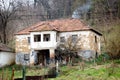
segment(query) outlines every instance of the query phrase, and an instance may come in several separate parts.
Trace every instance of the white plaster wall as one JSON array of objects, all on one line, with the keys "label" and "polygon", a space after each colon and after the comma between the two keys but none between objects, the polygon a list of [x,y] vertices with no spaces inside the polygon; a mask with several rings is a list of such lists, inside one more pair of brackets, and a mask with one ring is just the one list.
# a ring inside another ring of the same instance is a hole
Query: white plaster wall
[{"label": "white plaster wall", "polygon": [[7,52],[0,52],[0,67],[2,67],[6,65],[9,65],[15,62],[15,53]]},{"label": "white plaster wall", "polygon": [[[58,32],[54,31],[43,31],[41,32],[31,32],[30,36],[31,38],[31,45],[30,43],[31,49],[45,49],[56,48],[57,43],[56,40],[56,33]],[[37,34],[41,34],[41,42],[34,42],[34,35],[36,35]],[[50,41],[46,41],[48,42],[44,41],[43,40],[43,34],[50,34]]]},{"label": "white plaster wall", "polygon": [[28,39],[26,38],[30,37],[29,33],[28,35],[17,35],[15,36],[17,41],[23,40],[24,39]]}]

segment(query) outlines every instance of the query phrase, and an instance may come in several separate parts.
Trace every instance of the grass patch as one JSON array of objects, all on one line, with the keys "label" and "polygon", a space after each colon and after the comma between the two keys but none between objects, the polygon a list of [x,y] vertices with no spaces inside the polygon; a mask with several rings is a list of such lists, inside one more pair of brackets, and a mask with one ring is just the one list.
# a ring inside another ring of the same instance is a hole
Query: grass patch
[{"label": "grass patch", "polygon": [[[48,79],[49,80],[120,80],[120,60],[116,60],[115,59],[114,64],[113,66],[112,62],[108,62],[101,65],[97,65],[86,63],[85,69],[83,70],[81,70],[79,66],[64,66],[60,67],[60,71],[58,76],[56,78]],[[7,79],[10,80],[12,74],[12,70],[14,67],[15,73],[14,71],[15,75],[14,73],[15,76],[13,77],[17,78],[21,78],[22,76],[22,66],[17,65],[13,65],[11,66],[7,66],[3,68],[0,69],[0,77],[2,76],[1,74],[4,74],[4,78],[5,77],[9,78]],[[29,66],[31,67],[26,67],[26,75],[29,76],[37,76],[47,74],[48,70],[48,68],[41,68],[37,66]],[[4,72],[4,73],[1,72],[5,71]],[[6,80],[5,78],[4,80]]]},{"label": "grass patch", "polygon": [[80,66],[75,66],[71,68],[72,67],[66,66],[61,68],[61,72],[59,73],[58,77],[51,79],[48,80],[69,80],[67,79],[72,80],[120,80],[120,66],[119,68],[120,64],[116,64],[118,65],[114,67],[114,70],[112,74],[110,76],[109,73],[111,72],[112,68],[108,65],[111,65],[107,63],[107,64],[95,66],[93,66],[90,68],[88,68],[88,67],[83,70],[85,71],[83,71],[78,68]]},{"label": "grass patch", "polygon": [[[6,76],[8,80],[11,78],[12,74],[12,70],[14,69],[14,78],[22,78],[22,74],[23,70],[22,72],[22,66],[18,65],[14,65],[10,66],[7,66],[3,68],[0,68],[0,78],[1,78],[3,73],[4,76],[2,76],[6,78]],[[27,65],[26,70],[26,76],[38,76],[42,75],[47,74],[48,69],[46,68],[42,68],[34,66],[33,66],[28,67]]]}]

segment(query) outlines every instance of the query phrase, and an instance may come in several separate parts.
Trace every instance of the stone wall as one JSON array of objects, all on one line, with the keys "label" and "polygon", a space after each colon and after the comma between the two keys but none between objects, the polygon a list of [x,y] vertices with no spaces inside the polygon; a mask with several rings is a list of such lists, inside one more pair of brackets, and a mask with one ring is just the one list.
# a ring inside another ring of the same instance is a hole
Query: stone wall
[{"label": "stone wall", "polygon": [[[101,53],[100,44],[100,38],[101,36],[91,31],[88,38],[89,42],[88,46],[89,45],[90,45],[90,49],[100,54]],[[96,40],[95,38],[96,36]]]},{"label": "stone wall", "polygon": [[[79,46],[81,50],[92,50],[96,52],[97,50],[98,53],[102,53],[100,51],[100,35],[99,35],[92,31],[76,31],[72,32],[64,32],[60,33],[60,37],[65,37],[66,41],[67,39],[68,38],[73,35],[77,35],[78,37],[78,41],[79,41],[77,45]],[[95,36],[96,36],[97,42],[96,44],[95,40]],[[60,40],[59,39],[59,41],[60,41]]]},{"label": "stone wall", "polygon": [[30,43],[28,43],[28,37],[31,35],[17,35],[16,38],[15,45],[16,43],[15,47],[16,53],[22,52],[23,53],[29,53],[30,51]]}]

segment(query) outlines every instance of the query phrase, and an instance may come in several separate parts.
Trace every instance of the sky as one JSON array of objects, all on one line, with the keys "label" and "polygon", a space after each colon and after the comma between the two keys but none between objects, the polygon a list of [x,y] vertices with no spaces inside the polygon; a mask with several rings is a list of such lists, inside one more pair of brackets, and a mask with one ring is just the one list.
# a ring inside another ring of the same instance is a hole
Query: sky
[{"label": "sky", "polygon": [[[2,2],[3,1],[4,1],[4,3],[6,7],[6,10],[9,5],[9,2],[15,1],[19,1],[25,3],[26,5],[27,1],[29,1],[30,4],[32,4],[34,0],[5,0],[0,0],[0,7]],[[3,5],[2,4],[2,6],[3,6]]]}]

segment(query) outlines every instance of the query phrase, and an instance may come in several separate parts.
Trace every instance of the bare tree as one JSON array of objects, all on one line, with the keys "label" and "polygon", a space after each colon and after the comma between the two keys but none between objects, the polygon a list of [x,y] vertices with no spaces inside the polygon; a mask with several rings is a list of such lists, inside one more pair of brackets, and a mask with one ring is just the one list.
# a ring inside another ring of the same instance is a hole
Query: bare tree
[{"label": "bare tree", "polygon": [[6,36],[7,31],[6,30],[8,22],[14,19],[15,19],[16,15],[15,17],[15,13],[17,10],[17,6],[15,1],[13,0],[9,0],[9,2],[5,2],[5,0],[0,0],[0,20],[1,18],[0,23],[1,27],[0,25],[1,33],[3,35],[0,35],[2,39],[2,42],[6,44],[7,42],[7,34]]},{"label": "bare tree", "polygon": [[81,50],[81,46],[80,39],[79,38],[75,39],[71,37],[73,36],[70,36],[66,41],[58,46],[56,50],[56,57],[61,57],[67,62],[72,63],[75,58],[78,57],[78,53],[77,52]]},{"label": "bare tree", "polygon": [[51,19],[62,18],[71,17],[73,13],[74,10],[87,1],[88,0],[34,0],[34,5],[35,7],[40,6],[44,8],[45,14],[43,14],[47,16],[47,19]]}]

